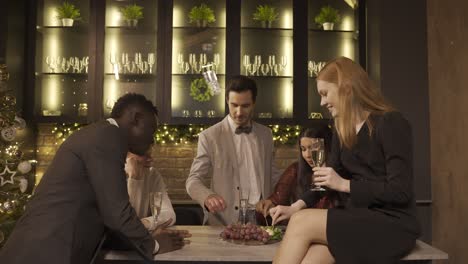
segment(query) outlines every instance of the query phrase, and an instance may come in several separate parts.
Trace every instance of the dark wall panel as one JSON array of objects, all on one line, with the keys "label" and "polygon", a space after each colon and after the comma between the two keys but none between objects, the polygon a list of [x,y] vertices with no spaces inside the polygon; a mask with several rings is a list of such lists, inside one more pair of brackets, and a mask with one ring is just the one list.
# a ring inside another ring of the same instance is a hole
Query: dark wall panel
[{"label": "dark wall panel", "polygon": [[401,111],[411,124],[413,132],[413,151],[414,178],[416,199],[425,203],[424,213],[420,214],[423,228],[423,239],[429,242],[431,238],[431,217],[421,217],[430,215],[430,205],[427,209],[427,204],[431,199],[430,147],[429,105],[427,62],[427,47],[426,0],[395,0],[393,1],[368,1],[367,11],[368,11],[367,23],[369,27],[367,37],[369,54],[368,55],[368,71],[380,86],[385,96],[397,109]]}]

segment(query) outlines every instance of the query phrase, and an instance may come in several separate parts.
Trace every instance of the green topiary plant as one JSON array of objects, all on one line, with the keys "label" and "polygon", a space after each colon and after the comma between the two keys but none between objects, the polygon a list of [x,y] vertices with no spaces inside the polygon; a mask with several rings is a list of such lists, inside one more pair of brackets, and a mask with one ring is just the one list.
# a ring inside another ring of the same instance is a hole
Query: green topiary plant
[{"label": "green topiary plant", "polygon": [[271,27],[271,23],[277,20],[278,20],[279,15],[277,11],[276,13],[276,8],[268,5],[258,5],[256,11],[253,15],[253,19],[257,21],[259,21],[266,26]]},{"label": "green topiary plant", "polygon": [[125,20],[138,20],[143,18],[143,7],[135,4],[131,5],[128,5],[124,7],[120,8],[120,12],[121,12]]},{"label": "green topiary plant", "polygon": [[341,17],[338,10],[328,5],[322,7],[319,14],[315,17],[315,22],[321,26],[325,23],[329,23],[336,24],[340,22],[341,21]]},{"label": "green topiary plant", "polygon": [[79,9],[75,7],[75,5],[70,3],[66,1],[67,2],[63,2],[62,5],[56,8],[57,14],[57,18],[60,19],[68,19],[79,20],[80,18],[80,11]]},{"label": "green topiary plant", "polygon": [[206,24],[212,23],[216,21],[215,15],[213,10],[205,4],[203,3],[199,6],[194,6],[190,11],[188,15],[189,19],[189,23],[197,23],[198,26],[206,26]]}]

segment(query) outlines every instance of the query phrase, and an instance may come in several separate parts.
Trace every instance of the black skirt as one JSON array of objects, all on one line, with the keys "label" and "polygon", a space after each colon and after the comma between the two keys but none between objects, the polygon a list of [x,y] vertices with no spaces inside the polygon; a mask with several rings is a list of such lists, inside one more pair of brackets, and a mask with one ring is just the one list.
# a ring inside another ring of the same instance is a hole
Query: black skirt
[{"label": "black skirt", "polygon": [[364,264],[378,264],[396,263],[413,249],[417,238],[417,234],[410,232],[403,227],[398,217],[390,216],[378,211],[371,210],[366,208],[350,208],[344,209],[336,208],[328,209],[327,224],[327,237],[329,250],[334,257],[337,264],[349,263]]}]

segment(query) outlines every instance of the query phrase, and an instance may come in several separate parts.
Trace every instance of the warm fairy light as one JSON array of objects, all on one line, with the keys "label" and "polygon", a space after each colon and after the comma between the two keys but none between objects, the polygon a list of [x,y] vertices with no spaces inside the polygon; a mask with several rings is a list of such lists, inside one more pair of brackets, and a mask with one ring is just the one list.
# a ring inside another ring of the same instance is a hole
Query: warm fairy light
[{"label": "warm fairy light", "polygon": [[[199,133],[211,126],[207,125],[164,125],[159,127],[154,136],[156,144],[166,144],[170,143],[175,145],[196,143],[198,139]],[[272,129],[273,136],[273,140],[282,144],[296,144],[302,127],[298,125],[294,126],[288,125],[269,125],[270,129]],[[74,132],[80,129],[83,125],[76,123],[72,124],[57,124],[52,131],[57,140],[56,144],[60,144],[70,135]]]}]

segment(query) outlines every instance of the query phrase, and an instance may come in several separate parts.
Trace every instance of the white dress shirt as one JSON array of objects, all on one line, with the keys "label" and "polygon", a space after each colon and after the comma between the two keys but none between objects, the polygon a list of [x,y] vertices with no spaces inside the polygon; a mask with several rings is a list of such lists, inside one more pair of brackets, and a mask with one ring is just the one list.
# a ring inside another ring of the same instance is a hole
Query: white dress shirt
[{"label": "white dress shirt", "polygon": [[235,131],[237,126],[229,115],[228,117],[229,124],[232,131],[234,144],[235,146],[239,172],[240,186],[240,199],[248,199],[250,205],[255,205],[260,199],[261,195],[261,191],[258,180],[259,173],[257,168],[255,162],[260,156],[258,152],[257,136],[252,132],[248,134],[244,133],[236,134]]}]

